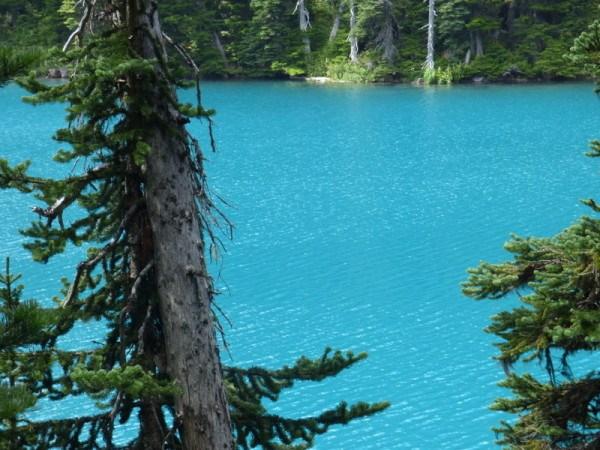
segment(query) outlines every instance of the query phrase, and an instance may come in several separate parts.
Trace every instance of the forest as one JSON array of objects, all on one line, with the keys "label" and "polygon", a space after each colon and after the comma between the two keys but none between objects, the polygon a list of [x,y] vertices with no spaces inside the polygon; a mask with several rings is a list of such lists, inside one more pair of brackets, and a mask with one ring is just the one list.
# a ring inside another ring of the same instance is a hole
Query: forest
[{"label": "forest", "polygon": [[[0,0],[0,111],[6,112],[0,160],[0,200],[7,211],[0,237],[3,262],[0,274],[0,449],[245,450],[305,450],[322,441],[325,448],[491,448],[493,443],[477,433],[492,419],[497,445],[510,450],[591,450],[600,448],[600,375],[595,362],[600,343],[600,205],[590,197],[573,206],[575,193],[599,186],[596,172],[571,152],[569,135],[586,136],[598,123],[590,119],[592,83],[600,74],[600,23],[595,5],[588,1],[507,2],[370,0],[210,2],[137,0]],[[236,281],[247,279],[241,302],[234,292],[228,306],[245,320],[237,333],[218,296],[229,288],[213,270],[236,228],[229,214],[241,216]],[[231,171],[209,179],[204,167],[217,145],[215,111],[204,106],[205,92],[220,92],[225,119],[232,122]],[[304,83],[280,83],[279,79],[314,76],[349,82],[416,81],[421,84],[465,82],[587,79],[588,83],[536,84],[517,86],[315,86]],[[498,261],[494,237],[517,223],[526,233],[511,236],[500,263],[474,260],[478,255]],[[243,200],[236,209],[211,186],[216,179]],[[202,78],[271,78],[264,83],[200,83]],[[460,276],[463,296],[476,300],[509,300],[498,307],[458,303]],[[493,361],[479,327],[483,320],[496,345]],[[235,360],[227,343],[232,334],[245,357]],[[47,152],[46,123],[60,123]],[[587,156],[600,158],[600,141],[592,140]],[[347,343],[366,346],[371,355],[343,349]],[[37,278],[39,296],[31,299],[28,283]],[[49,70],[63,81],[48,83]],[[54,266],[65,273],[51,281]],[[569,208],[560,207],[565,191]],[[52,165],[43,163],[52,150]],[[67,114],[56,122],[56,110]]]},{"label": "forest", "polygon": [[[565,58],[574,40],[591,22],[597,11],[597,4],[590,0],[432,0],[425,2],[418,0],[174,0],[161,6],[164,28],[198,63],[204,78],[261,78],[328,77],[334,80],[359,82],[382,81],[413,81],[422,79],[426,82],[441,83],[480,81],[572,80],[586,77],[582,67]],[[76,0],[0,0],[0,55],[18,51],[36,54],[63,44],[70,31],[76,27],[79,13]]]}]

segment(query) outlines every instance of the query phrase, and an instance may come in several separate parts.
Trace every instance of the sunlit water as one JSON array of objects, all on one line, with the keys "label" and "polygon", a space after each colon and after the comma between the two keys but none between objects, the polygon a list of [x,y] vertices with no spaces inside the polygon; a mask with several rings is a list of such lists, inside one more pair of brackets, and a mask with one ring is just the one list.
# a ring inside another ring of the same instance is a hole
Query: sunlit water
[{"label": "sunlit water", "polygon": [[[224,293],[218,300],[234,325],[227,333],[234,364],[276,367],[293,362],[299,355],[319,356],[325,347],[369,351],[369,360],[322,384],[302,384],[282,397],[272,410],[293,416],[317,413],[341,400],[392,401],[391,409],[375,417],[338,428],[317,439],[318,450],[411,448],[415,449],[494,449],[493,427],[502,418],[487,407],[503,391],[495,385],[504,377],[500,366],[492,360],[494,338],[482,332],[492,314],[512,302],[474,302],[463,297],[459,289],[467,268],[483,260],[499,261],[506,257],[501,246],[510,233],[552,235],[588,211],[577,200],[600,193],[599,164],[582,156],[590,139],[600,135],[600,103],[589,84],[565,85],[494,86],[417,89],[400,86],[314,86],[290,83],[205,83],[204,105],[216,108],[218,153],[206,155],[211,186],[234,206],[225,210],[236,227],[234,241],[226,243],[228,251],[213,273]],[[12,84],[0,90],[0,155],[14,162],[32,158],[35,174],[59,174],[66,169],[49,161],[58,146],[50,137],[63,122],[62,105],[28,106],[19,101],[24,92]],[[17,231],[34,218],[29,208],[34,200],[12,193],[0,192],[3,221],[0,231],[0,255],[11,255],[15,269],[26,273],[27,295],[46,301],[58,292],[60,276],[72,276],[77,259],[73,252],[44,266],[31,263]],[[70,347],[94,345],[100,326],[80,327],[63,345]],[[60,414],[80,414],[78,402],[72,402]],[[194,124],[193,130],[208,147],[204,127]],[[59,414],[57,409],[38,411],[38,415]]]}]

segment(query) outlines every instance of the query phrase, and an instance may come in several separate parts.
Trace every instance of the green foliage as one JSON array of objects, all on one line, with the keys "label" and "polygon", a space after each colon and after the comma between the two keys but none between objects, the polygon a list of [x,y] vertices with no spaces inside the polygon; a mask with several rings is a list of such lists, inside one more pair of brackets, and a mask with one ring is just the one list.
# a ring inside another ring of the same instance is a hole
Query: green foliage
[{"label": "green foliage", "polygon": [[19,416],[36,404],[36,397],[23,385],[12,386],[5,384],[0,384],[0,420],[4,422],[14,420]]},{"label": "green foliage", "polygon": [[45,56],[45,52],[43,50],[35,48],[19,48],[19,49],[0,46],[0,83],[14,77],[24,75],[30,70],[35,68],[41,63]]},{"label": "green foliage", "polygon": [[512,390],[516,398],[498,400],[494,405],[494,409],[520,414],[516,424],[505,423],[498,431],[502,434],[502,442],[512,448],[537,448],[534,444],[548,448],[573,442],[587,443],[597,439],[596,403],[600,398],[600,377],[594,372],[582,379],[559,383],[555,367],[561,366],[564,374],[569,375],[568,358],[577,352],[598,350],[600,342],[600,277],[600,220],[583,216],[578,222],[552,238],[526,238],[514,237],[505,248],[514,255],[513,261],[501,264],[481,263],[479,267],[469,270],[470,277],[463,287],[464,293],[476,299],[499,298],[523,288],[527,293],[520,296],[521,306],[495,315],[487,331],[503,339],[498,345],[500,352],[498,358],[506,368],[521,360],[526,362],[539,359],[545,362],[550,381],[541,382],[528,375],[523,376],[511,375],[502,385]]},{"label": "green foliage", "polygon": [[76,0],[62,0],[62,4],[58,10],[58,14],[64,18],[64,23],[66,27],[70,29],[74,29],[77,25],[76,12],[77,14]]},{"label": "green foliage", "polygon": [[[352,34],[358,37],[362,63],[357,67],[348,66],[350,23],[348,0],[306,0],[311,25],[306,32],[300,30],[294,0],[209,0],[201,2],[194,0],[174,0],[160,4],[164,27],[168,33],[198,64],[201,74],[206,77],[286,77],[304,75],[325,76],[353,82],[403,80],[413,80],[423,75],[421,67],[425,56],[427,3],[406,0],[355,0],[357,24]],[[435,28],[436,65],[443,67],[465,64],[461,80],[483,77],[489,80],[535,79],[546,80],[582,78],[585,74],[580,65],[566,61],[563,57],[581,30],[594,20],[597,8],[593,0],[545,0],[536,2],[488,0],[438,0]],[[0,0],[0,46],[19,50],[41,45],[45,48],[62,45],[70,30],[74,29],[81,13],[74,0],[22,0]],[[433,82],[458,78],[456,74],[445,73],[434,76]],[[336,16],[340,26],[334,39],[329,38]],[[305,54],[305,38],[310,41],[311,53]],[[16,71],[11,69],[5,77],[13,77]],[[38,63],[34,60],[28,68],[35,68]]]},{"label": "green foliage", "polygon": [[63,0],[0,0],[0,46],[23,48],[42,46],[47,48],[62,43],[69,33],[64,24],[64,18],[57,12]]},{"label": "green foliage", "polygon": [[2,379],[0,386],[0,448],[20,449],[20,429],[24,423],[23,415],[36,404],[39,397],[35,393],[35,386],[43,382],[46,375],[51,375],[47,380],[52,380],[51,371],[52,356],[48,354],[44,355],[40,350],[51,337],[51,327],[59,317],[53,311],[41,308],[35,301],[21,301],[24,285],[17,284],[21,277],[10,272],[10,262],[7,257],[3,273],[0,274],[0,372]]},{"label": "green foliage", "polygon": [[166,398],[170,399],[178,393],[178,388],[171,382],[167,380],[157,380],[154,375],[145,370],[140,365],[135,365],[122,368],[114,368],[108,371],[103,369],[90,370],[80,366],[76,367],[71,373],[71,379],[80,386],[83,391],[101,397],[106,397],[116,390],[125,394],[133,399],[148,398],[157,399]]},{"label": "green foliage", "polygon": [[587,31],[583,32],[575,41],[571,51],[570,57],[573,62],[581,67],[595,78],[597,79],[600,74],[600,21],[596,20],[588,27]]},{"label": "green foliage", "polygon": [[466,25],[471,14],[468,1],[464,0],[447,0],[440,3],[438,10],[437,32],[439,36],[438,42],[445,48],[449,50],[447,57],[451,62],[463,62],[465,53],[470,46],[469,35]]},{"label": "green foliage", "polygon": [[[516,420],[502,422],[496,431],[500,437],[499,443],[511,449],[597,448],[600,440],[600,372],[594,370],[583,376],[575,376],[569,367],[573,355],[584,352],[592,354],[600,349],[600,219],[585,216],[555,236],[548,238],[521,237],[515,236],[504,246],[513,256],[511,261],[498,264],[483,262],[476,268],[469,270],[469,279],[463,285],[463,293],[475,299],[499,299],[511,293],[519,293],[519,306],[495,315],[486,331],[500,337],[498,359],[508,373],[515,363],[538,360],[545,363],[547,379],[526,374],[510,373],[500,385],[512,391],[512,398],[500,398],[492,405],[493,409],[517,415]],[[593,74],[597,74],[599,62],[595,37],[598,27],[597,22],[577,40],[573,50],[572,61],[584,65]],[[593,142],[589,156],[599,156],[600,144]],[[600,212],[600,206],[593,200],[584,200],[595,213]]]},{"label": "green foliage", "polygon": [[334,376],[343,370],[366,358],[366,354],[355,355],[350,352],[344,354],[338,351],[330,355],[331,350],[327,348],[322,357],[314,360],[303,357],[298,360],[295,365],[277,370],[268,370],[257,367],[245,369],[227,367],[225,372],[228,389],[228,397],[232,410],[232,418],[234,425],[234,434],[239,448],[248,449],[260,445],[267,450],[285,448],[311,448],[315,436],[327,432],[330,426],[337,424],[346,424],[352,420],[368,416],[384,410],[390,405],[386,402],[372,404],[360,403],[350,406],[343,402],[334,408],[326,411],[318,416],[298,419],[292,419],[269,414],[261,403],[263,398],[276,401],[282,391],[293,387],[295,381],[320,381],[328,377]]},{"label": "green foliage", "polygon": [[569,51],[569,44],[558,40],[553,40],[548,42],[547,46],[540,54],[533,66],[532,71],[536,76],[542,79],[575,79],[584,77],[587,71],[579,64],[568,57]]},{"label": "green foliage", "polygon": [[449,85],[462,79],[463,77],[463,67],[460,63],[455,65],[443,67],[437,67],[434,69],[425,69],[423,73],[423,81],[425,85],[437,84],[440,85]]},{"label": "green foliage", "polygon": [[288,66],[286,63],[276,61],[271,64],[271,68],[274,72],[279,73],[284,73],[292,77],[306,75],[306,69],[301,67]]},{"label": "green foliage", "polygon": [[335,80],[342,81],[359,83],[373,81],[372,72],[370,69],[363,64],[359,63],[352,63],[344,57],[337,57],[327,63],[327,69],[326,76],[327,76]]}]

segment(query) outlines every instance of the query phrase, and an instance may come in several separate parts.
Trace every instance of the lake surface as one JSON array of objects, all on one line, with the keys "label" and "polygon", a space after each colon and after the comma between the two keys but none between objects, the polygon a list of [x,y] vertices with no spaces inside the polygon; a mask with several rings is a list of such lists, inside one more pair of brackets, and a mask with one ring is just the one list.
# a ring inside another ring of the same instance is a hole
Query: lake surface
[{"label": "lake surface", "polygon": [[[276,367],[291,363],[302,354],[319,357],[325,347],[369,351],[369,359],[331,380],[320,384],[304,383],[282,397],[272,410],[294,416],[314,414],[343,400],[392,401],[392,407],[378,416],[335,429],[316,440],[318,450],[432,449],[494,449],[493,427],[501,417],[487,406],[504,391],[495,385],[505,375],[493,359],[495,338],[482,332],[492,314],[511,305],[513,300],[474,302],[460,295],[466,269],[481,260],[500,261],[507,256],[501,246],[510,234],[553,235],[589,210],[577,201],[600,193],[600,164],[583,155],[591,138],[600,137],[600,104],[591,84],[505,86],[477,86],[417,89],[404,86],[315,86],[293,83],[246,83],[205,83],[204,106],[216,108],[218,153],[207,154],[209,178],[214,189],[234,206],[225,210],[237,228],[221,264],[212,271],[224,293],[218,300],[234,325],[227,333],[234,364]],[[24,92],[13,85],[0,89],[0,155],[15,161],[34,159],[33,173],[58,174],[65,169],[49,161],[57,147],[50,135],[64,122],[62,105],[28,106],[19,101]],[[30,262],[17,230],[30,222],[32,199],[0,191],[4,219],[0,228],[0,256],[11,255],[14,269],[26,273],[27,294],[45,301],[58,293],[60,276],[72,276],[77,259],[72,253],[43,266]],[[99,327],[80,327],[64,346],[93,345]],[[206,143],[204,128],[197,123],[192,130]],[[71,413],[81,412],[75,401]]]}]

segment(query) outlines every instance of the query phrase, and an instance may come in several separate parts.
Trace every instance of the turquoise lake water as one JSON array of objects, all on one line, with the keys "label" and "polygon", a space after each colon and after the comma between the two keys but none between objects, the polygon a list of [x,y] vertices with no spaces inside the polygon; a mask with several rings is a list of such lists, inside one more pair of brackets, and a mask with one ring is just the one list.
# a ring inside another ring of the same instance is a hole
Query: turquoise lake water
[{"label": "turquoise lake water", "polygon": [[[600,163],[584,156],[589,140],[600,136],[600,104],[591,84],[456,87],[419,89],[402,86],[312,86],[301,83],[258,83],[205,83],[204,106],[216,108],[218,153],[206,155],[211,186],[234,206],[225,210],[237,228],[221,264],[212,271],[224,293],[218,300],[235,326],[227,331],[234,364],[277,366],[292,363],[299,355],[319,356],[325,346],[369,352],[369,359],[334,379],[318,384],[303,383],[280,400],[273,410],[295,416],[316,413],[342,400],[392,401],[392,408],[375,417],[335,429],[316,440],[318,450],[363,449],[495,449],[492,428],[502,417],[487,407],[503,391],[495,385],[505,375],[494,360],[494,338],[481,332],[494,312],[510,306],[513,301],[475,302],[463,297],[459,286],[467,269],[482,260],[499,261],[506,257],[501,246],[511,233],[545,235],[555,233],[589,210],[577,201],[600,193]],[[31,106],[19,102],[24,92],[11,84],[0,90],[0,155],[14,162],[32,158],[34,173],[57,174],[66,169],[48,161],[58,145],[51,140],[52,132],[64,122],[62,105]],[[77,260],[75,253],[59,257],[46,266],[30,263],[17,230],[30,222],[32,199],[0,191],[3,218],[0,230],[0,256],[11,255],[14,269],[26,273],[27,295],[46,301],[58,292],[60,276],[71,276]],[[90,325],[80,328],[63,344],[68,347],[93,345],[101,327]],[[53,409],[58,414],[81,414],[81,404],[74,403]],[[195,124],[192,130],[206,143],[204,127]]]}]

